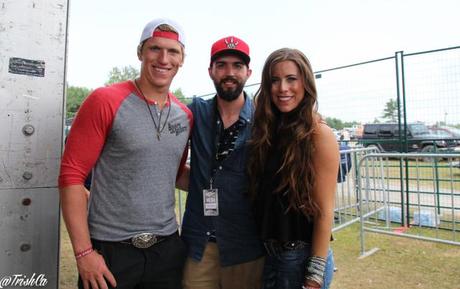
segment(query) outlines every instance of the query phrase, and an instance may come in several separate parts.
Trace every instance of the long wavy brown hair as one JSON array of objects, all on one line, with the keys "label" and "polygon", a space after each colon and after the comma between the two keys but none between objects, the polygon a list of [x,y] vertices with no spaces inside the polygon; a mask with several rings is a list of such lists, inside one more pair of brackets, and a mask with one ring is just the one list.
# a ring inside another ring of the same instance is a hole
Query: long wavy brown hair
[{"label": "long wavy brown hair", "polygon": [[[252,137],[250,141],[250,156],[248,166],[250,181],[250,194],[253,201],[257,195],[261,179],[276,138],[277,146],[281,151],[281,164],[277,172],[281,180],[274,193],[288,193],[289,206],[287,210],[293,209],[301,212],[308,218],[321,214],[319,207],[314,201],[311,194],[315,178],[315,173],[312,161],[313,150],[312,135],[319,118],[317,111],[317,95],[313,72],[310,63],[304,54],[297,49],[283,48],[270,53],[263,67],[261,84],[254,98],[256,107],[252,132]],[[281,113],[273,103],[271,99],[272,71],[275,65],[284,61],[292,61],[297,65],[306,95],[295,110],[288,113]]]}]

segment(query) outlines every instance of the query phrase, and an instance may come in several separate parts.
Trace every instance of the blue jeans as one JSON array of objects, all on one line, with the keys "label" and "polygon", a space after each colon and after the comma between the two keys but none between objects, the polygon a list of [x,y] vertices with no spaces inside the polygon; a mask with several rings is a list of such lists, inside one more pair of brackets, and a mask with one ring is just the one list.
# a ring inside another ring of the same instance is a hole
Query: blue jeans
[{"label": "blue jeans", "polygon": [[[284,250],[280,252],[267,252],[267,255],[263,275],[263,289],[301,289],[305,279],[305,270],[307,258],[310,256],[310,248],[308,247],[303,249],[289,250]],[[332,280],[334,269],[334,263],[332,250],[329,250],[327,260],[323,286],[320,289],[328,289]]]}]

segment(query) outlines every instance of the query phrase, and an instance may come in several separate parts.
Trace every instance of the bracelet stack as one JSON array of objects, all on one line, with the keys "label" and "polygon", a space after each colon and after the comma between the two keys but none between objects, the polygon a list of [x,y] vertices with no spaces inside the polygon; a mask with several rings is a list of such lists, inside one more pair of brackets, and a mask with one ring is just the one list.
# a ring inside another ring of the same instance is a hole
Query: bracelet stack
[{"label": "bracelet stack", "polygon": [[308,280],[315,282],[320,286],[318,287],[322,287],[323,283],[326,266],[326,259],[321,257],[315,256],[313,256],[308,259],[306,267],[306,272],[305,279]]},{"label": "bracelet stack", "polygon": [[302,289],[317,289],[321,287],[316,287],[306,286],[308,287],[302,286]]},{"label": "bracelet stack", "polygon": [[76,260],[77,260],[87,255],[88,255],[94,251],[95,250],[91,247],[89,248],[88,248],[82,251],[76,253],[75,256]]}]

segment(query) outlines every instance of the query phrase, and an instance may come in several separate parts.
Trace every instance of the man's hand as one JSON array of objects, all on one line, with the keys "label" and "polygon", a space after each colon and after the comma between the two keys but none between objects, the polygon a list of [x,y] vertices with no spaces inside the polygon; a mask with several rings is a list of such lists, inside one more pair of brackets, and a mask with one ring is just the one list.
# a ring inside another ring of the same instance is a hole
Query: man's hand
[{"label": "man's hand", "polygon": [[79,273],[83,283],[84,289],[109,289],[106,281],[107,279],[112,287],[116,287],[116,281],[113,275],[108,268],[103,258],[100,254],[95,251],[77,260],[77,265]]}]

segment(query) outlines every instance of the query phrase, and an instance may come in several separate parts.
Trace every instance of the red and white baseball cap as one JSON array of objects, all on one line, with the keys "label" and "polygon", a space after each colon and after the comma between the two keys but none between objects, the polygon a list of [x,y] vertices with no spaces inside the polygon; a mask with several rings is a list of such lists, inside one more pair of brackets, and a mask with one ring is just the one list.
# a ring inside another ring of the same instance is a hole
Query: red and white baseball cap
[{"label": "red and white baseball cap", "polygon": [[[140,43],[142,43],[146,40],[152,37],[160,37],[172,39],[177,40],[185,48],[185,36],[183,30],[180,25],[176,22],[170,19],[164,18],[159,18],[153,20],[146,24],[144,28],[140,39]],[[171,32],[159,31],[155,31],[161,24],[166,24],[172,27],[178,33]]]},{"label": "red and white baseball cap", "polygon": [[211,52],[211,64],[218,57],[225,54],[236,54],[240,56],[247,65],[249,65],[250,59],[249,52],[249,48],[248,44],[239,38],[235,36],[227,36],[217,41],[212,45]]}]

